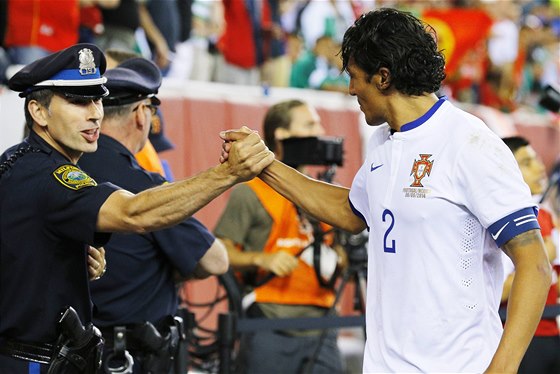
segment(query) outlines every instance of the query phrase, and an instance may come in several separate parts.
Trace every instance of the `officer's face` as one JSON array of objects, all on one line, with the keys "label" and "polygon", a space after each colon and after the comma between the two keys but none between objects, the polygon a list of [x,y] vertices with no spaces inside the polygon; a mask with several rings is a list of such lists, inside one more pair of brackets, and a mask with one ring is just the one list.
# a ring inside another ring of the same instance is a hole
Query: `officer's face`
[{"label": "officer's face", "polygon": [[57,149],[70,158],[72,162],[76,163],[83,152],[89,153],[97,150],[97,141],[99,137],[101,121],[103,117],[103,108],[101,99],[95,100],[81,100],[71,99],[55,94],[52,99],[47,112],[44,123],[40,124],[47,141]]}]

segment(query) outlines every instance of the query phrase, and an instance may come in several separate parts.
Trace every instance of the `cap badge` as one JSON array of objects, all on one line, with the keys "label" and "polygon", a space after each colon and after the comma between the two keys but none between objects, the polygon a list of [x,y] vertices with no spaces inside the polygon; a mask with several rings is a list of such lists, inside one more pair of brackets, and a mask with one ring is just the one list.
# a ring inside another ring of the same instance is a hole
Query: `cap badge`
[{"label": "cap badge", "polygon": [[87,48],[84,48],[79,51],[79,63],[80,61],[79,69],[80,75],[86,75],[95,74],[97,71],[93,54],[91,50]]}]

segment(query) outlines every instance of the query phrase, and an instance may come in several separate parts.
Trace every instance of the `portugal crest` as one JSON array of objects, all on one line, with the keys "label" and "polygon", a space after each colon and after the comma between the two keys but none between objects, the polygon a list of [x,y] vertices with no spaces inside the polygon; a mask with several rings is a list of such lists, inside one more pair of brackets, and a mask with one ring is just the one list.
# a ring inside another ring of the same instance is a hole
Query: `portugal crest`
[{"label": "portugal crest", "polygon": [[415,159],[412,168],[410,175],[414,177],[414,182],[409,187],[423,187],[421,181],[424,177],[429,176],[433,165],[433,161],[427,160],[433,155],[429,154],[420,154],[420,160]]}]

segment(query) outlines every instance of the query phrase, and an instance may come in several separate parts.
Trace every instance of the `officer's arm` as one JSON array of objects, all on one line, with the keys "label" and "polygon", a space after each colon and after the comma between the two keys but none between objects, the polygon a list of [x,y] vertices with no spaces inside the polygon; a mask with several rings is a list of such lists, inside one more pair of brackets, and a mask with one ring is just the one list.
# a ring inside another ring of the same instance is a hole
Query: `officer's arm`
[{"label": "officer's arm", "polygon": [[503,248],[505,252],[512,260],[515,266],[515,273],[508,302],[507,319],[501,341],[487,372],[500,372],[505,373],[516,372],[520,362],[533,336],[542,314],[551,282],[551,269],[544,246],[540,230],[534,229],[518,235],[506,243]]},{"label": "officer's arm", "polygon": [[247,129],[250,133],[233,145],[227,161],[186,180],[167,184],[143,191],[135,195],[124,190],[118,190],[111,194],[102,206],[99,213],[97,223],[97,230],[101,232],[127,232],[142,233],[164,228],[177,224],[192,215],[213,199],[238,182],[249,180],[262,171],[273,160],[274,156],[266,147],[257,134]]},{"label": "officer's arm", "polygon": [[225,245],[217,237],[211,246],[197,264],[193,273],[193,278],[198,279],[203,279],[213,275],[220,275],[227,272],[229,265],[228,256]]},{"label": "officer's arm", "polygon": [[269,166],[258,176],[279,193],[317,219],[331,225],[353,233],[358,233],[364,230],[366,226],[364,222],[353,213],[348,199],[350,190],[347,188],[333,185],[328,183],[313,179],[278,161],[275,161]]}]

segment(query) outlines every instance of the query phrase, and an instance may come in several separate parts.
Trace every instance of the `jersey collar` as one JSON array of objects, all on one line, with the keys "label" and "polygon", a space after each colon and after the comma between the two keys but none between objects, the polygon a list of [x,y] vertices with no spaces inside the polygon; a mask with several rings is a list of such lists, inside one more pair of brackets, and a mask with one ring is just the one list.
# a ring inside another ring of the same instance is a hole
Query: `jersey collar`
[{"label": "jersey collar", "polygon": [[443,96],[423,115],[417,119],[411,122],[407,123],[402,126],[401,127],[400,132],[406,132],[418,127],[427,121],[439,108],[447,99],[447,97]]}]

